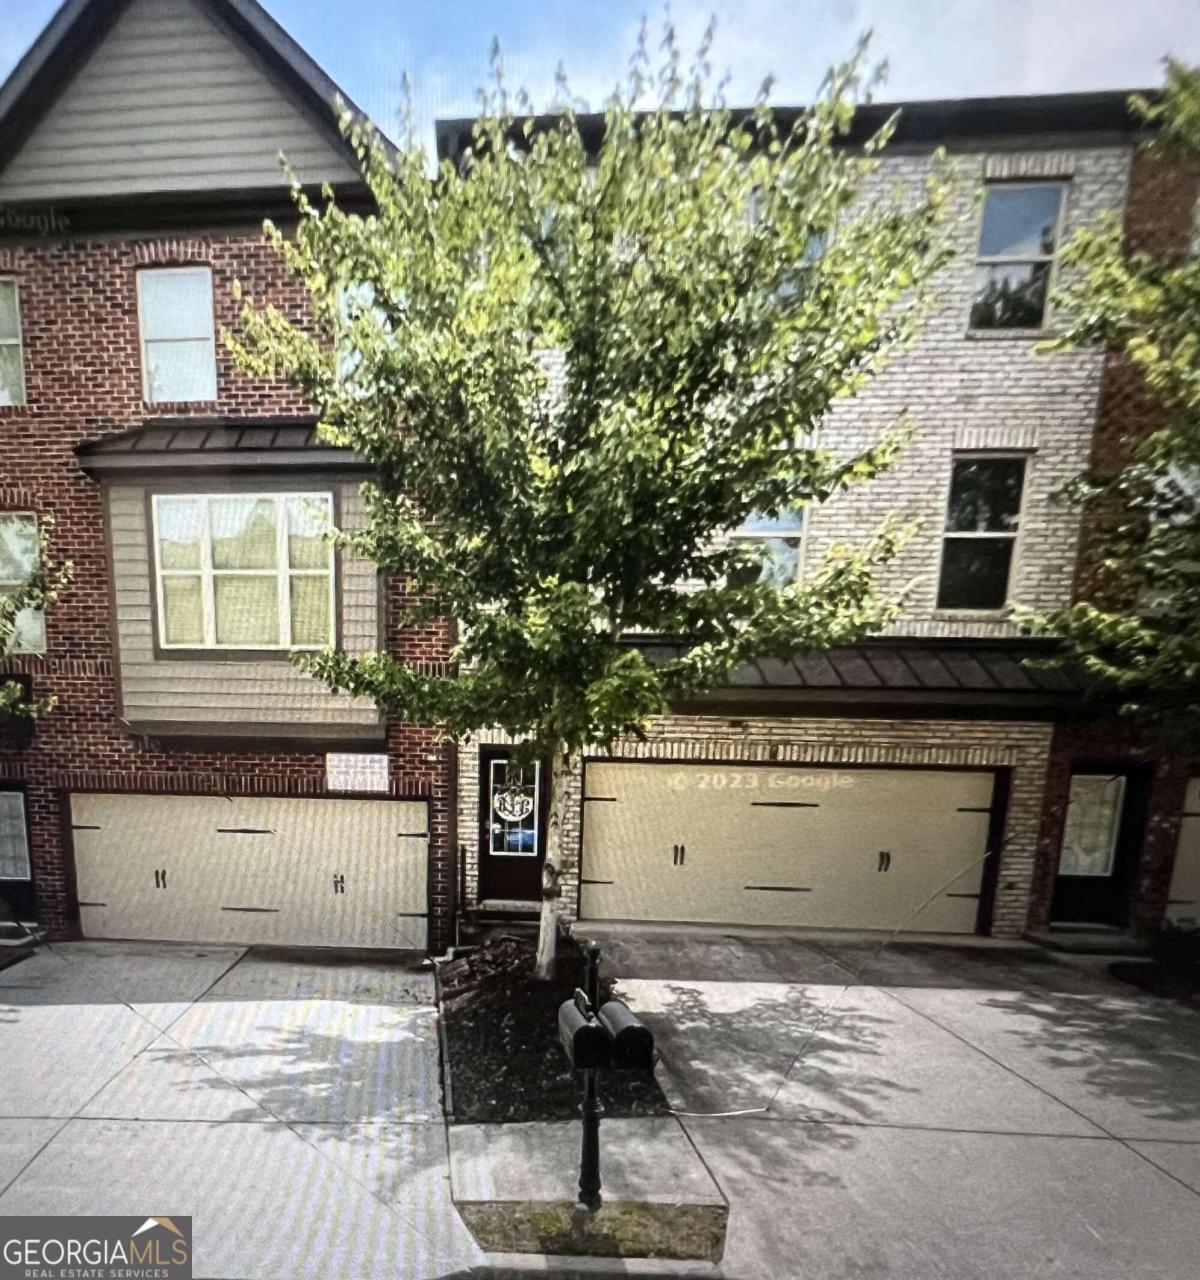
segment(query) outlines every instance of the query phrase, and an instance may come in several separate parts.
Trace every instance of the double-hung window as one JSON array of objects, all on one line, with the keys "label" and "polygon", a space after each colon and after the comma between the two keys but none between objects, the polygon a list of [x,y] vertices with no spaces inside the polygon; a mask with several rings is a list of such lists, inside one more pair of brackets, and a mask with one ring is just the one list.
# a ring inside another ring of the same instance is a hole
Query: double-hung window
[{"label": "double-hung window", "polygon": [[162,649],[266,650],[321,649],[333,645],[335,637],[334,550],[326,534],[332,525],[333,509],[331,493],[277,493],[271,494],[155,495],[153,501],[159,644]]},{"label": "double-hung window", "polygon": [[797,581],[801,563],[804,526],[804,507],[784,508],[773,516],[765,512],[755,511],[749,514],[743,524],[729,534],[730,540],[736,544],[745,545],[756,551],[761,564],[757,579],[781,588]]},{"label": "double-hung window", "polygon": [[942,550],[937,602],[939,609],[998,610],[1007,605],[1025,481],[1026,458],[1019,456],[965,456],[954,459]]},{"label": "double-hung window", "polygon": [[0,881],[28,881],[31,877],[31,870],[24,795],[21,791],[0,790]]},{"label": "double-hung window", "polygon": [[[37,517],[30,512],[0,512],[0,598],[12,596],[26,584],[36,568],[39,554],[39,533]],[[14,633],[9,644],[10,651],[17,653],[42,653],[45,649],[45,628],[43,611],[26,607],[16,616]]]},{"label": "double-hung window", "polygon": [[0,406],[24,405],[26,401],[23,349],[20,318],[19,295],[16,281],[11,278],[0,278]]},{"label": "double-hung window", "polygon": [[1044,326],[1047,295],[1053,269],[1066,187],[1061,181],[1023,184],[995,184],[985,190],[976,269],[976,284],[970,314],[970,329],[1039,329]]},{"label": "double-hung window", "polygon": [[207,267],[145,269],[138,272],[137,280],[144,395],[146,402],[209,401],[217,398],[212,282],[211,270]]}]

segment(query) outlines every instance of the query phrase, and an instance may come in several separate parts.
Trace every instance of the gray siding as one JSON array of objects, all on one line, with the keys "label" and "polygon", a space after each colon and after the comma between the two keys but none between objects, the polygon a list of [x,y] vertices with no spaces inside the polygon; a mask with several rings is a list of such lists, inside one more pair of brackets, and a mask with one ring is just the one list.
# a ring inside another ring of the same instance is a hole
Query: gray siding
[{"label": "gray siding", "polygon": [[306,183],[352,181],[359,175],[330,139],[233,38],[213,24],[190,0],[134,0],[0,176],[0,198],[11,200],[53,200],[71,197],[283,186],[278,154],[282,151]]},{"label": "gray siding", "polygon": [[[116,633],[124,718],[132,723],[212,724],[236,727],[283,723],[318,735],[345,728],[349,736],[370,731],[381,723],[376,708],[368,701],[335,695],[288,663],[285,655],[268,655],[263,661],[195,660],[155,656],[151,550],[147,516],[147,490],[139,485],[121,484],[108,489],[116,618]],[[354,655],[380,648],[380,595],[378,577],[373,563],[342,556],[340,562],[340,645]],[[335,485],[342,526],[353,527],[361,517],[361,500],[355,483]]]}]

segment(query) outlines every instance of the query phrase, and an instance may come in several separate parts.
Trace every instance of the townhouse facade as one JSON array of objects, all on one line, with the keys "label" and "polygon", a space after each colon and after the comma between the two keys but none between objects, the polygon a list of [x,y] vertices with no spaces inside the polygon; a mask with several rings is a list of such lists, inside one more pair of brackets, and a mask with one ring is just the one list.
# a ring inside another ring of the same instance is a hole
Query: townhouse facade
[{"label": "townhouse facade", "polygon": [[[0,591],[28,571],[39,519],[53,515],[56,552],[76,565],[71,589],[46,617],[23,619],[20,650],[0,665],[58,703],[30,734],[0,738],[0,894],[21,919],[38,919],[53,935],[444,949],[467,923],[532,918],[540,895],[546,795],[537,769],[515,804],[499,732],[455,745],[430,728],[386,722],[373,706],[329,693],[288,664],[288,651],[336,644],[358,653],[382,647],[430,671],[449,671],[452,624],[399,628],[407,585],[328,547],[323,524],[354,525],[364,461],[317,439],[315,417],[288,386],[240,375],[218,340],[238,319],[233,283],[303,319],[304,304],[260,230],[265,215],[286,226],[292,205],[275,156],[284,150],[303,184],[364,208],[368,198],[336,126],[337,88],[253,0],[69,0],[0,91]],[[938,146],[949,148],[965,222],[922,337],[822,428],[832,448],[857,449],[904,408],[915,415],[918,435],[889,474],[827,504],[741,529],[783,579],[894,509],[922,518],[922,531],[889,569],[881,590],[909,595],[891,631],[847,650],[751,666],[710,695],[654,721],[646,739],[588,755],[574,778],[563,911],[571,918],[894,929],[1015,936],[1054,924],[1145,925],[1200,913],[1200,793],[1190,760],[1101,718],[1064,674],[1027,665],[1040,649],[1017,635],[1005,612],[1012,601],[1052,608],[1076,591],[1082,532],[1077,514],[1051,498],[1058,485],[1154,418],[1124,370],[1101,350],[1035,354],[1055,322],[1044,303],[1063,242],[1108,209],[1146,246],[1183,250],[1195,219],[1195,180],[1146,159],[1121,93],[907,105],[879,182],[920,183]],[[453,157],[465,126],[446,121],[438,147]]]},{"label": "townhouse facade", "polygon": [[364,199],[357,168],[336,124],[338,90],[256,4],[215,0],[91,0],[64,6],[3,89],[0,286],[19,354],[20,382],[9,373],[0,406],[0,544],[15,576],[32,551],[35,521],[53,515],[55,553],[75,568],[71,589],[4,665],[58,702],[24,743],[0,747],[4,891],[12,910],[60,935],[443,948],[452,907],[452,752],[435,730],[385,723],[372,705],[332,695],[289,664],[288,649],[340,644],[357,653],[389,645],[411,662],[442,670],[448,658],[449,625],[395,631],[406,585],[330,550],[319,530],[328,519],[354,524],[362,461],[316,442],[314,415],[283,382],[251,381],[237,373],[218,336],[238,323],[233,284],[303,320],[304,303],[261,233],[264,216],[288,221],[292,207],[280,151],[310,191],[327,182],[347,205]]}]

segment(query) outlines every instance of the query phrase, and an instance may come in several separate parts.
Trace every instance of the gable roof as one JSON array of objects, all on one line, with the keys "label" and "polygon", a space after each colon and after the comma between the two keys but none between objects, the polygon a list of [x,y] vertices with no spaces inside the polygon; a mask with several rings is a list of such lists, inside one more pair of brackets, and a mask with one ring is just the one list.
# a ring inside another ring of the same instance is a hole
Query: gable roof
[{"label": "gable roof", "polygon": [[[97,80],[101,48],[119,26],[126,31],[134,18],[146,22],[187,14],[241,66],[242,78],[259,77],[266,106],[259,118],[244,126],[259,133],[257,151],[267,148],[284,126],[270,111],[289,116],[288,127],[307,163],[297,166],[304,181],[360,185],[356,158],[338,128],[338,98],[359,117],[363,114],[313,60],[255,0],[155,0],[153,9],[143,0],[66,0],[0,88],[0,195],[10,200],[52,199],[125,194],[154,187],[154,177],[137,175],[119,191],[107,189],[122,180],[116,174],[105,183],[78,179],[78,190],[57,191],[24,173],[14,182],[11,170],[31,167],[25,144],[41,140],[57,105],[65,103],[74,107],[74,120],[88,121],[88,102],[80,81]],[[222,79],[211,67],[219,52],[197,53],[184,37],[161,44],[163,61],[178,59],[171,71],[176,86],[185,91],[193,67],[199,87]],[[146,64],[124,64],[108,73],[107,83],[91,88],[101,93],[136,88],[135,74]],[[243,165],[253,180],[239,185],[284,187],[283,174],[265,172],[261,160],[256,168]],[[163,184],[167,190],[188,191],[189,174],[199,167],[183,160]],[[244,155],[246,138],[232,135],[228,147],[231,178],[238,178],[237,158]],[[124,146],[131,165],[151,150],[138,137]],[[161,125],[158,146],[170,155],[171,125]],[[197,125],[219,104],[199,95],[205,104],[196,108]],[[148,130],[155,124],[144,109],[138,109],[137,129]],[[207,191],[221,185],[221,174],[198,185]],[[188,156],[187,142],[176,144],[180,158]],[[96,133],[102,143],[118,131]],[[174,112],[170,88],[162,96]],[[48,140],[62,148],[64,139],[56,136]],[[86,100],[71,103],[72,91]],[[99,121],[82,127],[103,130]],[[214,122],[211,136],[220,135],[220,127]]]}]

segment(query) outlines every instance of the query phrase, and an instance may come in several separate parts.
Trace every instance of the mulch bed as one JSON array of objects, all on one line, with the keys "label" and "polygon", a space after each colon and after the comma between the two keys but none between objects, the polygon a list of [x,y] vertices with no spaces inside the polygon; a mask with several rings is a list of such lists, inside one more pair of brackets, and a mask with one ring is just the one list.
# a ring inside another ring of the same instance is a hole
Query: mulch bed
[{"label": "mulch bed", "polygon": [[[440,966],[442,1013],[448,1051],[454,1121],[484,1123],[576,1119],[579,1115],[581,1076],[570,1068],[557,1035],[558,1006],[584,983],[584,956],[574,939],[560,938],[555,979],[542,983],[531,978],[536,949],[532,940],[495,935],[474,951]],[[605,1071],[600,1075],[600,1095],[608,1117],[667,1115],[670,1107],[652,1073]],[[612,980],[601,978],[601,1003],[612,995]]]}]

